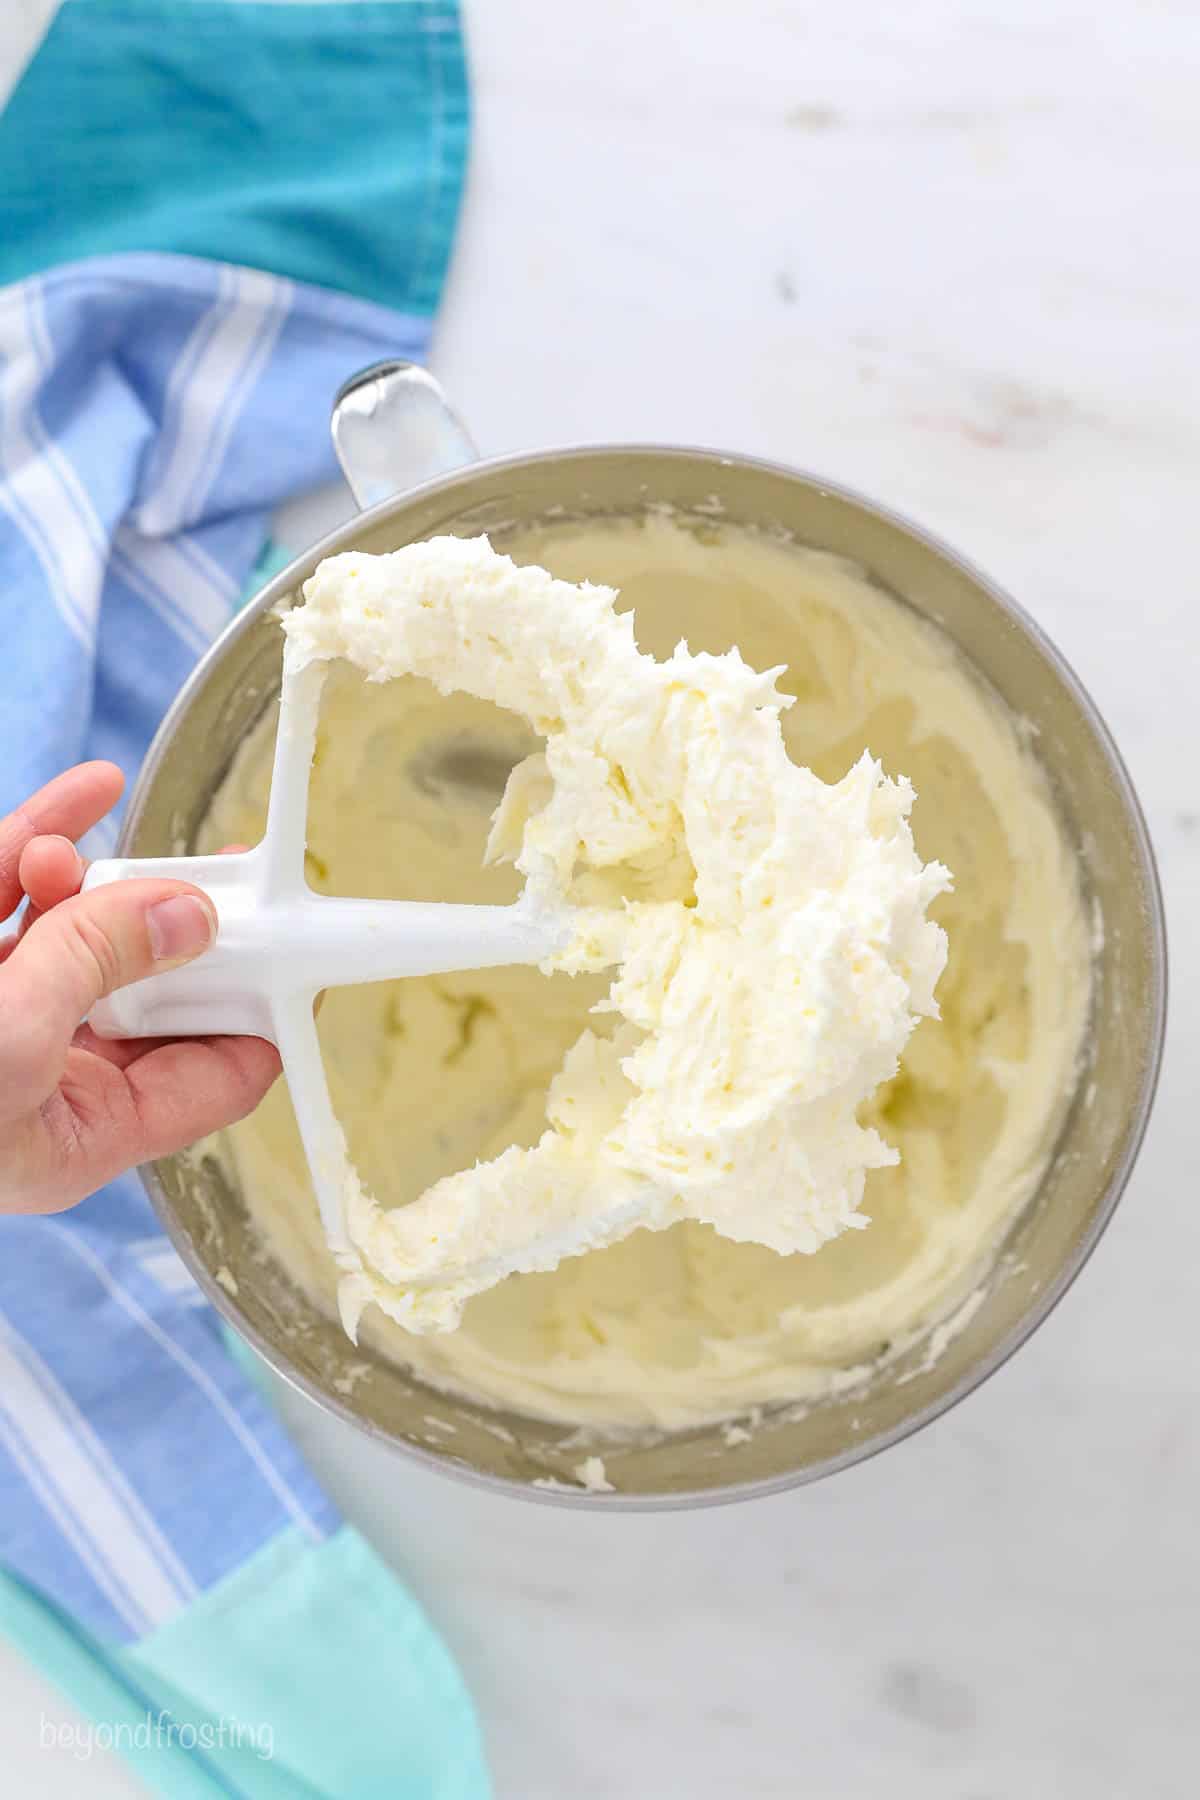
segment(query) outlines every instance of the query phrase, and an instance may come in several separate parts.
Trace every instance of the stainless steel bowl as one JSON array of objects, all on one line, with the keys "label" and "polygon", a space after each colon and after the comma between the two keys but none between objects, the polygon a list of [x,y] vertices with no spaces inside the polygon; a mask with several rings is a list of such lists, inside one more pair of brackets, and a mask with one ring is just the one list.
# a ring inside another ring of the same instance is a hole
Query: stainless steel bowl
[{"label": "stainless steel bowl", "polygon": [[[729,521],[783,529],[798,541],[854,558],[884,586],[941,626],[1016,712],[1029,720],[1102,924],[1087,1069],[1040,1190],[1017,1223],[983,1304],[930,1368],[920,1348],[893,1363],[864,1391],[832,1398],[803,1412],[783,1407],[731,1453],[716,1426],[652,1435],[604,1455],[615,1493],[600,1495],[530,1485],[549,1476],[569,1482],[582,1453],[576,1431],[446,1397],[363,1348],[352,1349],[338,1326],[305,1301],[258,1247],[243,1202],[214,1158],[166,1157],[141,1173],[165,1228],[214,1306],[279,1373],[330,1412],[405,1454],[497,1490],[571,1505],[668,1506],[744,1498],[812,1480],[872,1455],[939,1415],[989,1376],[1045,1318],[1082,1267],[1116,1206],[1145,1130],[1160,1061],[1165,1005],[1165,928],[1152,852],[1135,794],[1107,730],[1076,677],[1029,617],[960,558],[909,523],[844,490],[781,466],[694,450],[632,446],[570,449],[470,464],[377,502],[286,569],[231,623],[178,697],[153,744],[130,804],[119,854],[154,855],[188,850],[236,747],[278,688],[282,638],[268,614],[296,591],[324,556],[350,548],[382,552],[438,532],[475,533],[552,514],[624,513],[662,502],[686,511],[719,503]],[[398,364],[365,372],[344,390],[335,413],[335,440],[360,502],[405,479],[471,455],[469,441],[427,376]]]}]

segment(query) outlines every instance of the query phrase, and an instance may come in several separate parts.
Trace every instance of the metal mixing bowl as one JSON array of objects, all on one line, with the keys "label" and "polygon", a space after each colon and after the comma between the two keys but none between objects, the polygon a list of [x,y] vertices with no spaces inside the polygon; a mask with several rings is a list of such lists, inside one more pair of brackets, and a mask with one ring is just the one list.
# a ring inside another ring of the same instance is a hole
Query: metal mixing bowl
[{"label": "metal mixing bowl", "polygon": [[[810,1480],[863,1459],[935,1418],[991,1374],[1049,1313],[1089,1256],[1122,1193],[1146,1125],[1159,1065],[1165,1006],[1165,944],[1161,903],[1150,844],[1131,783],[1102,721],[1070,669],[1029,618],[961,559],[905,521],[817,479],[761,462],[683,449],[608,447],[562,450],[472,464],[375,504],[287,568],[240,613],[203,660],[162,724],[132,798],[118,854],[158,855],[188,850],[237,746],[279,687],[281,635],[269,615],[333,551],[386,551],[438,532],[475,533],[552,514],[624,513],[663,502],[687,512],[718,503],[728,521],[786,530],[796,541],[853,558],[879,582],[943,628],[1014,710],[1029,721],[1104,930],[1096,971],[1089,1062],[1038,1194],[1015,1225],[984,1302],[930,1368],[921,1346],[890,1364],[867,1388],[802,1410],[782,1407],[732,1451],[717,1426],[656,1434],[605,1454],[612,1495],[530,1485],[547,1476],[569,1483],[583,1452],[577,1431],[447,1397],[360,1347],[300,1295],[258,1246],[243,1203],[215,1158],[177,1154],[142,1170],[144,1182],[163,1224],[210,1301],[279,1373],[331,1413],[404,1453],[494,1489],[572,1505],[665,1506],[748,1497]],[[426,376],[386,367],[347,385],[335,419],[335,438],[360,501],[395,485],[397,476],[469,456],[469,441]]]}]

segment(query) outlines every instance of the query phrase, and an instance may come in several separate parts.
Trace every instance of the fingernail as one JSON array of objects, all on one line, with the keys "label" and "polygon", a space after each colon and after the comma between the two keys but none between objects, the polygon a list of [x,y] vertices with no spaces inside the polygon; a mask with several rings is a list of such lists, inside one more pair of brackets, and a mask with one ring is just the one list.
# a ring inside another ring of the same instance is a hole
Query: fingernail
[{"label": "fingernail", "polygon": [[171,897],[157,903],[148,910],[146,920],[152,954],[156,962],[176,961],[194,956],[210,946],[216,934],[216,917],[206,904],[194,896],[185,894]]}]

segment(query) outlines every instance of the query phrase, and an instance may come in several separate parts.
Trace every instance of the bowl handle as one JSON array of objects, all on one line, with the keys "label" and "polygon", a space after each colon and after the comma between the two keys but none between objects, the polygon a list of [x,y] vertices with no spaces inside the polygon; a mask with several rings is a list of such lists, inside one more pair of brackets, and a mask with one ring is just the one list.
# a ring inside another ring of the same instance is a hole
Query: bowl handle
[{"label": "bowl handle", "polygon": [[480,454],[434,378],[420,365],[399,359],[378,362],[358,372],[342,385],[332,406],[331,431],[335,452],[358,506],[363,510],[433,478],[477,460]]}]

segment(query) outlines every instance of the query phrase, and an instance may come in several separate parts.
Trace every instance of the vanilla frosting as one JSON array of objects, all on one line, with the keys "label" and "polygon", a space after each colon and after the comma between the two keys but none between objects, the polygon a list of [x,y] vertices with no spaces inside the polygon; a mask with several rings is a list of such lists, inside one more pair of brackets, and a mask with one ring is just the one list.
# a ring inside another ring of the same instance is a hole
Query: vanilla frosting
[{"label": "vanilla frosting", "polygon": [[[430,1383],[506,1409],[589,1425],[675,1427],[820,1395],[879,1370],[912,1339],[954,1326],[1010,1222],[1035,1191],[1071,1095],[1089,997],[1089,938],[1073,854],[1023,730],[936,630],[839,559],[715,521],[652,515],[636,520],[555,523],[511,532],[502,547],[570,582],[590,578],[620,589],[642,649],[665,660],[680,637],[717,656],[736,642],[750,664],[788,664],[775,686],[795,700],[780,720],[790,757],[835,784],[869,751],[915,783],[912,828],[919,853],[953,867],[956,884],[929,908],[949,936],[949,959],[937,990],[942,1018],[922,1020],[905,1046],[899,1071],[858,1113],[900,1151],[900,1162],[868,1170],[861,1207],[871,1228],[844,1232],[815,1255],[782,1255],[691,1220],[509,1279],[469,1301],[457,1331],[414,1336],[372,1306],[361,1320],[364,1354],[391,1358]],[[615,1016],[591,1011],[610,979],[517,967],[340,989],[328,994],[318,1023],[334,1104],[367,1187],[400,1208],[442,1179],[542,1137],[549,1086],[582,1031],[609,1032]],[[310,794],[310,880],[323,892],[505,904],[522,885],[512,865],[483,862],[493,814],[511,768],[539,750],[537,736],[517,714],[411,676],[377,684],[341,664],[329,674]],[[217,1145],[245,1198],[263,1253],[281,1262],[297,1286],[296,1333],[313,1305],[336,1317],[336,1282],[284,1083]],[[198,848],[255,840],[263,830],[275,725],[269,713],[242,744],[205,824]]]},{"label": "vanilla frosting", "polygon": [[925,910],[950,883],[946,868],[917,858],[908,821],[913,789],[865,754],[832,785],[789,759],[780,727],[779,669],[756,672],[733,647],[719,657],[678,644],[663,662],[637,648],[633,615],[617,613],[614,588],[566,582],[495,552],[485,538],[438,537],[382,556],[351,552],[325,560],[303,587],[304,604],[283,616],[291,668],[340,657],[376,682],[414,675],[521,715],[546,745],[513,768],[488,841],[488,857],[514,860],[531,906],[572,920],[568,941],[542,968],[576,974],[616,970],[607,996],[593,1007],[621,1020],[610,1037],[583,1030],[548,1089],[547,1128],[536,1143],[444,1177],[408,1206],[387,1211],[347,1166],[344,1219],[357,1266],[340,1288],[348,1330],[370,1300],[412,1331],[455,1328],[467,1299],[514,1273],[554,1268],[563,1259],[689,1219],[780,1253],[813,1252],[848,1228],[869,1224],[860,1206],[867,1171],[898,1160],[896,1152],[856,1112],[892,1076],[917,1017],[937,1015],[934,988],[946,960],[946,935]]}]

